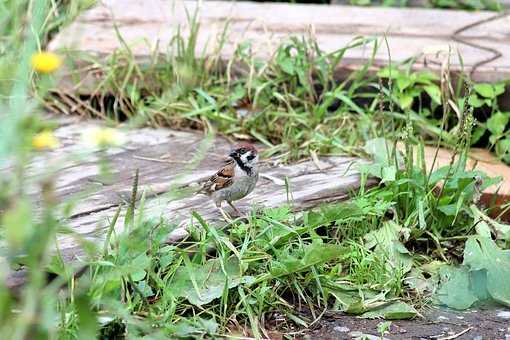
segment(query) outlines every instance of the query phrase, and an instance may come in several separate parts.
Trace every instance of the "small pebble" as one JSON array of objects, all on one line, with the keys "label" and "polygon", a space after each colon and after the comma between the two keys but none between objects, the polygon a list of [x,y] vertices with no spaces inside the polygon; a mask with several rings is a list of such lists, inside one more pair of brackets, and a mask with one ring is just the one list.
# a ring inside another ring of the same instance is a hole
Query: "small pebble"
[{"label": "small pebble", "polygon": [[505,340],[510,340],[510,334],[505,334]]},{"label": "small pebble", "polygon": [[338,332],[340,332],[345,333],[350,331],[351,330],[347,327],[339,326],[335,326],[333,329]]},{"label": "small pebble", "polygon": [[474,337],[473,340],[483,340],[483,337],[480,335],[478,335]]},{"label": "small pebble", "polygon": [[500,311],[497,315],[498,317],[506,319],[510,319],[510,311]]},{"label": "small pebble", "polygon": [[455,318],[460,319],[461,319],[461,320],[465,318],[462,316],[458,316]]},{"label": "small pebble", "polygon": [[449,318],[441,315],[442,316],[438,316],[437,319],[438,320],[449,320]]},{"label": "small pebble", "polygon": [[353,331],[349,333],[350,336],[355,338],[358,337],[359,337],[363,335],[363,333],[359,331]]}]

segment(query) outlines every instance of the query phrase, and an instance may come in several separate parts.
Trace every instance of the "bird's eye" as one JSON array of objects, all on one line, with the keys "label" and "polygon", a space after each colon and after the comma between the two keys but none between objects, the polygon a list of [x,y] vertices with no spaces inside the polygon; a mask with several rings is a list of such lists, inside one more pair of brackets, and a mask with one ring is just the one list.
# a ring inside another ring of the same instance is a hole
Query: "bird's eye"
[{"label": "bird's eye", "polygon": [[246,151],[246,149],[244,148],[240,148],[239,151],[241,153],[245,153]]}]

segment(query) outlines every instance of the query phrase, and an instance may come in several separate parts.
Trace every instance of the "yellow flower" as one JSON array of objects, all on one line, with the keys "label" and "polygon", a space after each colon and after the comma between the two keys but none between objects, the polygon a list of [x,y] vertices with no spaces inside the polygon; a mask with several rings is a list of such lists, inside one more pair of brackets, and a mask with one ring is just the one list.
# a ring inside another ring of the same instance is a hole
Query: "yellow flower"
[{"label": "yellow flower", "polygon": [[94,128],[84,132],[82,136],[84,143],[90,146],[95,147],[120,146],[125,142],[125,138],[124,134],[119,131],[115,129],[109,128]]},{"label": "yellow flower", "polygon": [[32,66],[35,70],[41,73],[52,73],[60,67],[62,63],[62,59],[56,54],[51,52],[38,52],[33,55],[31,60]]},{"label": "yellow flower", "polygon": [[32,145],[35,149],[39,150],[48,149],[53,149],[59,146],[60,144],[58,140],[51,131],[42,131],[44,132],[37,133],[32,139]]}]

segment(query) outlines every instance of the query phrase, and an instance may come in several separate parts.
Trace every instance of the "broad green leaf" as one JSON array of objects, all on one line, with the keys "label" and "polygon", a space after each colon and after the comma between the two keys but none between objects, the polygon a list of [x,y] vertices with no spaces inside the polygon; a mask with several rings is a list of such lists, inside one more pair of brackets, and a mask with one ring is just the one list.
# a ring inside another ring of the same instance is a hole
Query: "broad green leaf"
[{"label": "broad green leaf", "polygon": [[229,100],[230,100],[232,104],[237,104],[238,101],[242,99],[246,96],[246,88],[239,84],[234,88],[234,89],[230,95]]},{"label": "broad green leaf", "polygon": [[487,290],[491,297],[496,301],[510,307],[510,284],[504,284],[510,282],[510,250],[501,250],[492,239],[487,237],[478,236],[469,238],[466,244],[464,254],[464,260],[463,264],[469,267],[473,271],[485,270],[487,274]]},{"label": "broad green leaf", "polygon": [[491,133],[495,134],[496,135],[500,135],[503,133],[508,122],[510,117],[510,113],[497,112],[491,116],[487,121],[487,127]]},{"label": "broad green leaf", "polygon": [[344,311],[350,306],[357,302],[360,298],[359,292],[356,290],[332,289],[328,292],[335,297],[336,301],[335,305],[339,310]]},{"label": "broad green leaf", "polygon": [[382,172],[382,168],[383,168],[381,164],[361,164],[359,167],[360,172],[367,175],[371,177],[382,178],[383,176]]},{"label": "broad green leaf", "polygon": [[480,99],[476,94],[471,94],[469,97],[468,101],[469,105],[473,106],[474,108],[478,108],[484,105],[485,104],[484,100]]},{"label": "broad green leaf", "polygon": [[[390,166],[395,165],[394,148],[394,143],[384,138],[375,138],[366,141],[364,146],[364,150],[373,158],[375,164],[383,166]],[[399,151],[395,150],[396,154],[396,158],[399,165],[403,164],[403,159]]]},{"label": "broad green leaf", "polygon": [[360,315],[361,317],[368,318],[402,319],[414,318],[418,314],[414,308],[401,301],[393,301],[387,298],[384,293],[379,293],[369,290],[360,291],[354,287],[335,283],[334,287],[330,287],[329,293],[335,297],[336,301],[335,305],[338,309],[350,314]]},{"label": "broad green leaf", "polygon": [[505,84],[501,83],[497,84],[495,84],[493,85],[496,97],[504,93],[505,91]]},{"label": "broad green leaf", "polygon": [[504,138],[506,139],[499,140],[496,145],[496,152],[499,157],[500,155],[500,157],[510,153],[510,138]]},{"label": "broad green leaf", "polygon": [[473,130],[471,140],[471,145],[473,145],[479,141],[481,137],[485,134],[486,130],[486,128],[482,126],[478,126]]},{"label": "broad green leaf", "polygon": [[279,221],[284,221],[288,219],[288,218],[292,216],[291,211],[289,206],[280,206],[282,207],[275,208],[271,208],[264,210],[265,215],[269,218],[272,219]]},{"label": "broad green leaf", "polygon": [[471,288],[473,292],[477,297],[481,301],[485,301],[491,298],[487,288],[487,274],[486,270],[472,270],[470,273],[471,284]]},{"label": "broad green leaf", "polygon": [[413,98],[411,95],[407,94],[402,94],[398,96],[398,100],[399,104],[402,109],[406,109],[411,107],[413,102]]},{"label": "broad green leaf", "polygon": [[188,318],[181,318],[177,323],[167,325],[168,329],[172,335],[181,338],[197,338],[199,334],[209,334],[213,335],[217,333],[218,329],[218,323],[213,319],[206,319],[199,317]]},{"label": "broad green leaf", "polygon": [[285,255],[271,263],[271,273],[274,277],[278,277],[307,270],[313,266],[321,264],[340,257],[346,253],[345,247],[334,244],[325,244],[317,242],[303,247],[303,251],[296,254],[291,254]]},{"label": "broad green leaf", "polygon": [[457,215],[458,211],[457,203],[453,203],[453,204],[444,205],[440,205],[438,208],[438,210],[448,216],[453,216]]},{"label": "broad green leaf", "polygon": [[491,84],[485,83],[480,83],[482,84],[478,84],[474,85],[474,90],[480,95],[486,98],[488,98],[492,99],[496,97],[495,89],[494,88]]},{"label": "broad green leaf", "polygon": [[394,241],[399,241],[399,233],[402,228],[395,222],[390,220],[384,222],[382,227],[376,230],[374,230],[365,235],[365,246],[370,249],[379,246],[385,247],[389,245]]},{"label": "broad green leaf", "polygon": [[140,270],[131,274],[131,276],[132,280],[136,282],[144,279],[146,275],[146,272],[144,270]]},{"label": "broad green leaf", "polygon": [[464,266],[460,267],[444,266],[440,268],[439,272],[442,284],[436,295],[440,303],[452,308],[461,310],[469,308],[472,304],[476,302],[478,299],[472,291],[470,287],[470,274],[468,269]]},{"label": "broad green leaf", "polygon": [[437,74],[428,71],[424,71],[417,74],[416,82],[424,84],[430,84],[434,82],[439,81],[439,78]]},{"label": "broad green leaf", "polygon": [[295,69],[291,59],[289,58],[283,58],[279,60],[278,59],[278,63],[284,72],[290,75],[294,75],[295,73]]},{"label": "broad green leaf", "polygon": [[169,283],[166,288],[173,296],[186,298],[192,304],[198,306],[209,303],[215,299],[221,297],[226,286],[230,289],[235,287],[242,283],[252,282],[254,277],[245,276],[241,276],[241,272],[237,258],[231,258],[225,264],[226,275],[224,273],[219,259],[208,260],[204,265],[191,263],[178,268],[173,278]]},{"label": "broad green leaf", "polygon": [[400,301],[398,301],[388,304],[376,309],[368,311],[362,314],[361,317],[366,318],[383,318],[388,320],[405,319],[411,319],[417,316],[418,314],[415,308],[410,305]]},{"label": "broad green leaf", "polygon": [[471,205],[470,209],[473,214],[474,218],[474,223],[477,233],[481,236],[488,237],[490,238],[493,233],[496,237],[496,239],[510,240],[510,225],[500,223],[494,220],[488,216],[478,209],[477,205]]},{"label": "broad green leaf", "polygon": [[441,104],[441,93],[440,88],[436,85],[428,85],[424,87],[424,89],[434,102],[438,104]]},{"label": "broad green leaf", "polygon": [[453,308],[460,309],[465,309],[471,306],[475,301],[491,299],[504,305],[510,306],[510,285],[504,284],[510,281],[510,250],[501,250],[490,237],[478,236],[471,236],[466,243],[464,253],[464,260],[463,265],[459,267],[445,266],[440,269],[442,285],[436,296],[441,303]]},{"label": "broad green leaf", "polygon": [[276,59],[277,63],[281,68],[284,72],[290,75],[294,75],[296,72],[295,66],[294,65],[293,60],[289,54],[289,53],[288,49],[280,49]]},{"label": "broad green leaf", "polygon": [[390,67],[386,67],[378,71],[377,76],[383,78],[388,78],[395,79],[399,77],[404,77],[406,75],[403,75],[401,76],[401,72],[396,67],[392,66]]},{"label": "broad green leaf", "polygon": [[349,314],[360,315],[368,311],[380,308],[388,304],[388,302],[384,292],[377,293],[373,291],[369,290],[365,290],[358,292],[358,298],[352,303],[346,307],[344,311]]},{"label": "broad green leaf", "polygon": [[396,82],[397,86],[400,91],[401,92],[402,92],[408,87],[412,85],[412,79],[411,81],[410,77],[404,76],[396,78]]},{"label": "broad green leaf", "polygon": [[397,171],[396,166],[392,165],[391,166],[387,166],[382,168],[381,181],[383,183],[388,183],[394,181],[395,181]]},{"label": "broad green leaf", "polygon": [[496,144],[499,138],[499,136],[494,134],[495,135],[491,135],[489,138],[489,143],[492,145]]},{"label": "broad green leaf", "polygon": [[376,252],[382,253],[387,258],[389,270],[395,270],[395,268],[402,268],[406,272],[411,270],[413,261],[409,252],[400,241],[400,237],[404,232],[403,228],[394,221],[390,220],[391,221],[385,221],[380,229],[372,231],[365,236],[365,245],[367,249],[372,249]]},{"label": "broad green leaf", "polygon": [[134,259],[133,260],[130,264],[130,265],[138,271],[146,269],[150,265],[151,261],[151,259],[144,253],[142,253]]}]

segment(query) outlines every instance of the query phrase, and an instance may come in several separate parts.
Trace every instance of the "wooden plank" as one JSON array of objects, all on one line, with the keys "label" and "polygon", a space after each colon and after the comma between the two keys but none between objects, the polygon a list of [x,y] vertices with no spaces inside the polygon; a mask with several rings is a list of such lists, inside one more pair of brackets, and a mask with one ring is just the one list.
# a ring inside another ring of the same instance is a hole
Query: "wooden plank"
[{"label": "wooden plank", "polygon": [[[137,0],[108,0],[79,16],[76,21],[57,35],[50,45],[51,50],[79,50],[101,55],[110,53],[122,46],[117,37],[116,28],[136,56],[142,58],[149,56],[158,45],[160,52],[165,52],[178,27],[187,33],[188,23],[186,9],[192,14],[198,7],[200,30],[196,52],[201,54],[204,49],[211,54],[215,47],[214,43],[228,21],[229,29],[221,56],[226,59],[231,59],[237,43],[250,40],[257,57],[269,58],[277,45],[290,36],[312,35],[316,37],[320,47],[328,53],[345,46],[359,36],[382,38],[386,35],[393,61],[402,61],[412,57],[417,57],[417,68],[429,68],[437,71],[448,53],[444,53],[437,57],[433,51],[450,46],[454,52],[458,51],[462,55],[465,71],[471,71],[476,66],[473,76],[476,81],[496,81],[510,78],[510,20],[507,13],[481,12],[411,8],[365,8],[349,6],[215,1]],[[350,49],[344,56],[342,67],[355,68],[366,63],[371,57],[373,44]],[[384,43],[375,55],[375,65],[386,65],[390,59]],[[459,70],[461,66],[457,56],[451,56],[452,70]],[[497,59],[490,61],[495,55],[494,50],[502,54]]]},{"label": "wooden plank", "polygon": [[[61,202],[76,202],[65,221],[81,238],[100,243],[104,237],[109,219],[114,215],[120,204],[125,206],[130,196],[135,170],[139,170],[140,193],[145,189],[145,217],[163,217],[177,221],[189,221],[192,211],[196,211],[209,221],[220,221],[220,215],[213,203],[205,195],[193,195],[178,199],[172,196],[172,188],[192,186],[212,175],[222,164],[232,145],[225,139],[217,136],[210,144],[206,156],[194,167],[190,168],[189,162],[204,140],[204,135],[195,131],[178,131],[167,129],[146,129],[126,130],[126,144],[106,151],[112,175],[110,179],[100,177],[99,165],[100,155],[98,151],[83,154],[82,131],[103,125],[100,121],[82,120],[77,117],[63,117],[62,124],[55,132],[62,144],[61,148],[39,155],[29,166],[31,176],[35,181],[50,168],[59,169],[54,177],[57,195]],[[276,207],[289,203],[284,181],[287,177],[290,184],[289,194],[292,199],[290,203],[295,210],[311,208],[323,203],[342,200],[360,187],[360,177],[357,165],[367,161],[350,157],[327,157],[321,159],[319,164],[309,161],[288,165],[273,164],[271,160],[263,161],[261,169],[262,176],[256,189],[250,196],[236,204],[241,210],[248,211],[251,206]],[[77,237],[70,235],[59,235],[57,244],[67,260],[71,260],[81,253]],[[175,242],[188,235],[184,225],[169,235],[169,241]],[[118,233],[123,229],[123,212],[117,224]],[[31,190],[37,196],[36,183]],[[372,186],[376,181],[370,180],[366,186]]]},{"label": "wooden plank", "polygon": [[[432,1],[426,0],[408,0],[404,1],[396,1],[394,6],[397,7],[399,6],[399,2],[405,4],[405,7],[429,8],[432,6]],[[510,0],[499,0],[494,2],[499,4],[502,9],[510,8]],[[331,0],[331,4],[340,5],[349,5],[351,0]],[[382,6],[383,1],[371,1],[370,4],[372,6]],[[448,10],[446,7],[443,9]]]}]

